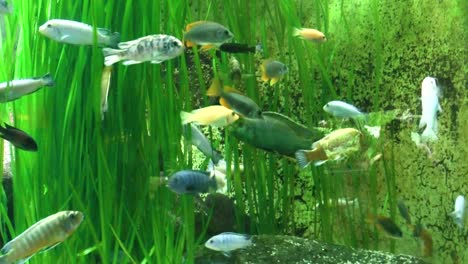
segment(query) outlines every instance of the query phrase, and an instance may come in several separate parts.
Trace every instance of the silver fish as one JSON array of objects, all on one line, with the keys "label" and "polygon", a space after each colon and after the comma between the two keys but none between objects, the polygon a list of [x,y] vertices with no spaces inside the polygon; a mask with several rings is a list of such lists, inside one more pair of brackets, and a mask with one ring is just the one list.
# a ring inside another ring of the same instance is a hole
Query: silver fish
[{"label": "silver fish", "polygon": [[248,247],[252,245],[252,237],[249,235],[230,232],[225,232],[218,235],[212,237],[205,243],[205,247],[217,251],[221,251],[228,256],[231,251]]},{"label": "silver fish", "polygon": [[34,92],[38,90],[44,86],[48,86],[50,87],[56,84],[49,73],[41,77],[35,77],[27,79],[14,80],[8,82],[0,83],[0,102],[7,102],[15,100],[23,96]]},{"label": "silver fish", "polygon": [[0,256],[0,264],[9,264],[17,262],[23,263],[40,251],[44,251],[56,246],[68,238],[79,226],[84,218],[83,212],[75,211],[62,211],[49,216],[41,220],[30,227],[18,236],[6,244],[4,246],[1,250],[2,256]]},{"label": "silver fish", "polygon": [[[87,24],[75,21],[58,19],[54,19],[48,21],[41,26],[40,25],[39,31],[42,35],[59,42],[77,45],[93,45],[93,27]],[[118,42],[120,41],[120,34],[116,32],[114,33],[106,29],[101,28],[97,28],[97,42],[99,46],[105,46],[116,47]]]},{"label": "silver fish", "polygon": [[7,0],[0,0],[0,14],[10,14],[12,12],[12,8],[11,4],[9,4]]},{"label": "silver fish", "polygon": [[183,134],[185,138],[190,138],[190,140],[191,144],[197,147],[204,155],[208,157],[216,164],[220,161],[223,157],[218,151],[213,148],[211,143],[199,129],[196,125],[191,124],[188,124],[184,125],[184,134]]},{"label": "silver fish", "polygon": [[334,117],[343,118],[353,118],[358,117],[363,115],[365,114],[360,111],[354,106],[345,102],[341,101],[331,101],[324,105],[323,110],[328,113],[334,116]]},{"label": "silver fish", "polygon": [[419,128],[423,128],[425,125],[425,128],[421,135],[422,142],[435,141],[437,140],[437,112],[443,112],[439,103],[440,89],[437,84],[436,79],[432,77],[426,77],[422,83],[421,91],[422,113],[421,119],[419,124]]},{"label": "silver fish", "polygon": [[161,35],[152,35],[140,38],[132,41],[124,42],[118,44],[118,49],[104,48],[103,53],[105,57],[105,65],[109,66],[117,62],[124,60],[123,64],[126,65],[138,64],[144,62],[149,61],[154,64],[158,64],[162,62],[176,57],[182,54],[184,48],[180,40],[172,36],[159,34]]},{"label": "silver fish", "polygon": [[461,195],[460,195],[456,198],[454,211],[450,213],[450,216],[452,216],[457,226],[461,229],[462,229],[464,225],[465,211],[466,206],[465,197]]}]

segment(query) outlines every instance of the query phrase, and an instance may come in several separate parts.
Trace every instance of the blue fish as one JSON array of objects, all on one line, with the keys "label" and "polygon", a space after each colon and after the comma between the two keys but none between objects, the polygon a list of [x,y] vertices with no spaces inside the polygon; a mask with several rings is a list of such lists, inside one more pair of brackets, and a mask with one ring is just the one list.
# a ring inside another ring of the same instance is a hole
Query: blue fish
[{"label": "blue fish", "polygon": [[167,186],[173,191],[179,194],[194,194],[207,193],[211,191],[215,191],[218,187],[218,185],[215,177],[210,176],[209,172],[194,170],[183,170],[175,173],[170,177]]}]

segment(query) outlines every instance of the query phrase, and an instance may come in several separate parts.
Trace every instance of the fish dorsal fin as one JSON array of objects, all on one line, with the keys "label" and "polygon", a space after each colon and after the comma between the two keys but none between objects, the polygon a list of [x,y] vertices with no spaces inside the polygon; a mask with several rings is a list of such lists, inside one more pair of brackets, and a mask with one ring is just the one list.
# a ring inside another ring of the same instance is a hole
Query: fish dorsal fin
[{"label": "fish dorsal fin", "polygon": [[224,232],[219,235],[232,235],[242,237],[246,240],[251,240],[252,236],[248,234],[241,234],[233,232]]},{"label": "fish dorsal fin", "polygon": [[303,125],[300,124],[294,121],[290,118],[284,115],[274,112],[266,111],[268,112],[263,112],[262,115],[279,121],[285,124],[293,130],[294,130],[296,134],[304,138],[309,139],[314,138],[315,134],[313,131]]},{"label": "fish dorsal fin", "polygon": [[208,22],[206,21],[201,20],[203,21],[198,21],[187,24],[185,30],[187,32],[189,31],[194,27]]}]

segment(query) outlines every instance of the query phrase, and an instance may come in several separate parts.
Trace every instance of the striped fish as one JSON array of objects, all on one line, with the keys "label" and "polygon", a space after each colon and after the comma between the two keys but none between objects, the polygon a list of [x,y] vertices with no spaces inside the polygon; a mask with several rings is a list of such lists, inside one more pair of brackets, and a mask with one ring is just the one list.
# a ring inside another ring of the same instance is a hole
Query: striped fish
[{"label": "striped fish", "polygon": [[84,218],[83,213],[78,211],[62,211],[49,216],[41,220],[30,227],[18,236],[6,244],[0,251],[0,264],[8,264],[17,262],[21,264],[25,262],[37,253],[50,249],[67,239],[78,227]]}]

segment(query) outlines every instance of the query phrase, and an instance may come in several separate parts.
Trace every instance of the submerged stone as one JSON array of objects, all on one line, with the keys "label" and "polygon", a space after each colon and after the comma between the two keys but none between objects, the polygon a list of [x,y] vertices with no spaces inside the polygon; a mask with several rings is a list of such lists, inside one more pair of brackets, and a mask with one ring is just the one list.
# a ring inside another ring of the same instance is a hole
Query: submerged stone
[{"label": "submerged stone", "polygon": [[246,264],[297,263],[312,263],[316,264],[327,263],[364,263],[368,264],[379,263],[405,263],[409,264],[414,263],[427,263],[422,260],[412,256],[402,255],[394,255],[390,253],[369,250],[355,249],[340,245],[335,245],[297,237],[289,236],[281,236],[261,235],[253,237],[253,246],[232,252],[232,256],[228,258],[221,253],[209,250],[204,248],[196,258],[194,263],[221,263],[228,264],[241,263]]}]

